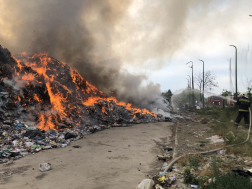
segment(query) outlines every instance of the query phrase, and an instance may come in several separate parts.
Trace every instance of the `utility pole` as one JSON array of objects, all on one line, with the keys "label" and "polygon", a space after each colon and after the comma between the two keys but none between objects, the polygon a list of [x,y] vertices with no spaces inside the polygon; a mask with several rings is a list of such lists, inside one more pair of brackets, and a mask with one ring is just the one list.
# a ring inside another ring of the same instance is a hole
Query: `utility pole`
[{"label": "utility pole", "polygon": [[189,66],[192,70],[192,101],[193,109],[195,105],[194,98],[194,87],[193,76],[193,62],[191,61],[185,64],[187,64],[192,63],[192,66],[191,67]]},{"label": "utility pole", "polygon": [[204,107],[204,61],[199,59],[199,60],[203,62],[203,96],[202,94],[203,98],[203,109]]},{"label": "utility pole", "polygon": [[229,45],[235,47],[235,82],[236,90],[235,88],[236,92],[236,96],[235,94],[236,101],[238,99],[237,96],[237,90],[238,92],[237,87],[237,47],[233,45]]}]

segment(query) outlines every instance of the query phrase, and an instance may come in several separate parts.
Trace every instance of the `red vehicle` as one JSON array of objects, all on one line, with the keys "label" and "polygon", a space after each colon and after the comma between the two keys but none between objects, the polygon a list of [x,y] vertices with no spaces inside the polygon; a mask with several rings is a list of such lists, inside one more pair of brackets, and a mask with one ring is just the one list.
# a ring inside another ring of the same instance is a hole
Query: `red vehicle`
[{"label": "red vehicle", "polygon": [[208,104],[211,105],[219,105],[223,104],[223,99],[221,97],[217,96],[211,96],[209,97],[208,98]]}]

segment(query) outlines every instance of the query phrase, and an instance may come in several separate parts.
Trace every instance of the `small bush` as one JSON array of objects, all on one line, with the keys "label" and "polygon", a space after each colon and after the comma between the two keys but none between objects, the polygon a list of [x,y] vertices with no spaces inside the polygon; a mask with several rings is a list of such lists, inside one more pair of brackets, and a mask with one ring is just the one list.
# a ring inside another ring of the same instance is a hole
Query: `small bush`
[{"label": "small bush", "polygon": [[198,179],[197,179],[196,175],[192,174],[191,172],[191,168],[188,166],[187,166],[183,168],[183,170],[182,174],[184,178],[184,183],[189,184],[193,184],[198,185],[199,183]]},{"label": "small bush", "polygon": [[189,167],[194,168],[192,169],[198,170],[199,165],[200,161],[198,156],[190,156],[189,159]]}]

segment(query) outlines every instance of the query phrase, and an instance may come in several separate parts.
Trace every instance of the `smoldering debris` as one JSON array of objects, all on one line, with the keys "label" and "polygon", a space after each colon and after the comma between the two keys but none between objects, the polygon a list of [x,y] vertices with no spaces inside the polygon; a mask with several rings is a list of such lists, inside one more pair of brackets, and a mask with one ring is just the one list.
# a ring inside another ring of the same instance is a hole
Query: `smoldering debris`
[{"label": "smoldering debris", "polygon": [[[156,114],[144,109],[135,108],[131,104],[118,101],[115,97],[108,97],[94,86],[90,84],[75,71],[65,64],[44,54],[36,55],[30,57],[25,54],[20,55],[19,59],[12,56],[7,49],[3,49],[0,45],[0,55],[1,59],[0,70],[0,140],[1,147],[0,156],[0,163],[13,162],[14,159],[18,159],[29,154],[37,153],[39,151],[53,148],[66,147],[72,141],[82,138],[86,135],[99,131],[113,127],[123,127],[131,124],[163,121],[167,121],[167,117],[160,114]],[[20,85],[17,84],[21,79],[24,84]]]}]

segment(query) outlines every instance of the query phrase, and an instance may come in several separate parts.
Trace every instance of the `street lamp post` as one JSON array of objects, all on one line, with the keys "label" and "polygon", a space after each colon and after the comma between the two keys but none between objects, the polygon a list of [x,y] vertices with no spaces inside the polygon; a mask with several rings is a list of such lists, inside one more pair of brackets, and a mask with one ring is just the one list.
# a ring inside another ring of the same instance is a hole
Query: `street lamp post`
[{"label": "street lamp post", "polygon": [[192,67],[192,101],[193,109],[195,104],[194,99],[194,87],[193,76],[193,62],[191,61],[185,64],[187,64],[192,63],[192,66],[191,67],[189,66],[191,69]]},{"label": "street lamp post", "polygon": [[229,45],[235,47],[235,76],[236,80],[235,78],[236,92],[236,93],[235,97],[237,101],[237,47],[233,45]]},{"label": "street lamp post", "polygon": [[188,82],[188,88],[190,88],[190,87],[189,84],[190,86],[189,80],[190,79],[186,78]]},{"label": "street lamp post", "polygon": [[189,86],[190,90],[189,95],[189,100],[190,104],[192,104],[191,95],[191,79],[190,75],[186,75],[189,77],[190,81],[190,85]]},{"label": "street lamp post", "polygon": [[204,61],[199,59],[199,60],[203,62],[203,109],[204,107]]},{"label": "street lamp post", "polygon": [[188,76],[190,80],[190,84],[189,86],[191,89],[191,79],[190,75],[186,75]]}]

